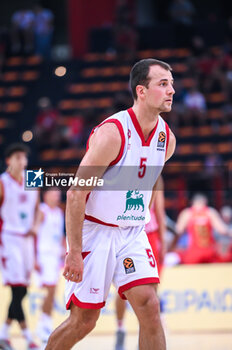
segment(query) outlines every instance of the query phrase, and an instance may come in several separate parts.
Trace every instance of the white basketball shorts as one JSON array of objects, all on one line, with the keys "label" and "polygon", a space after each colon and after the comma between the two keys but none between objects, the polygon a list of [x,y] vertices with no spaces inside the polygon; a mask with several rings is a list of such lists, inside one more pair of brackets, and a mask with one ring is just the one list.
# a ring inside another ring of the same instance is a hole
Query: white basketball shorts
[{"label": "white basketball shorts", "polygon": [[28,286],[30,281],[30,277],[34,266],[34,240],[32,236],[26,237],[23,235],[16,234],[8,232],[3,232],[2,235],[1,265],[2,279],[4,285],[19,286]]},{"label": "white basketball shorts", "polygon": [[38,274],[38,277],[39,285],[44,287],[49,286],[56,286],[57,283],[59,279],[59,274],[61,265],[61,261],[60,254],[55,254],[47,252],[38,252],[37,261],[40,268],[40,270]]},{"label": "white basketball shorts", "polygon": [[98,309],[104,306],[107,298],[111,283],[113,282],[121,298],[126,299],[124,292],[129,289],[135,286],[154,283],[159,283],[159,277],[156,262],[144,228],[139,226],[123,228],[117,227],[111,227],[94,223],[85,219],[83,227],[83,249],[84,269],[83,280],[79,283],[75,283],[70,281],[66,281],[65,293],[66,303],[66,308],[69,309],[71,302],[82,308]]}]

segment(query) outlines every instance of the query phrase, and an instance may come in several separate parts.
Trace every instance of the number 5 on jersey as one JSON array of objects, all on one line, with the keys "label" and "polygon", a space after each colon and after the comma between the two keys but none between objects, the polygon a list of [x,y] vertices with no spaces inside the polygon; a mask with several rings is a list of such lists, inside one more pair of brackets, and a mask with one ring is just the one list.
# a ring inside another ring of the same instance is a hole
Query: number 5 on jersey
[{"label": "number 5 on jersey", "polygon": [[139,178],[143,178],[146,172],[146,164],[147,158],[140,158],[140,164],[138,174]]},{"label": "number 5 on jersey", "polygon": [[146,251],[150,265],[153,267],[157,266],[156,265],[156,262],[153,254],[151,250],[152,249],[146,249]]}]

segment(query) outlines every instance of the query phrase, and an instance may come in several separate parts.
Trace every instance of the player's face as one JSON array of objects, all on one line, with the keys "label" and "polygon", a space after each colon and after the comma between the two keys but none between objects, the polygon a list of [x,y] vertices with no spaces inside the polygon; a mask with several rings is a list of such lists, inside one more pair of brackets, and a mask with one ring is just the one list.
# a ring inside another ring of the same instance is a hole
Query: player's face
[{"label": "player's face", "polygon": [[46,192],[45,195],[45,199],[44,197],[45,202],[49,205],[54,206],[54,207],[59,205],[61,198],[61,193],[59,189],[55,190],[51,190]]},{"label": "player's face", "polygon": [[27,156],[25,152],[23,152],[19,151],[14,153],[8,158],[7,159],[7,164],[12,170],[16,172],[20,172],[24,170],[26,167],[28,163],[28,161]]},{"label": "player's face", "polygon": [[149,73],[150,81],[147,89],[146,86],[144,91],[145,97],[145,101],[148,107],[152,108],[160,113],[161,112],[170,112],[172,107],[173,97],[175,91],[173,87],[173,78],[171,72],[157,65],[150,67]]}]

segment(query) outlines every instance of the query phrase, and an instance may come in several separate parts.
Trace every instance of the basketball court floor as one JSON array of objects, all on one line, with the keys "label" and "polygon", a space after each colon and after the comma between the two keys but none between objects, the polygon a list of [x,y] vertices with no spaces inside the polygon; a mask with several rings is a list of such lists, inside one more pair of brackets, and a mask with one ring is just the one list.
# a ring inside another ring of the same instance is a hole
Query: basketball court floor
[{"label": "basketball court floor", "polygon": [[[232,350],[232,334],[228,333],[215,333],[201,334],[167,334],[167,350]],[[88,350],[92,349],[105,350],[114,350],[114,346],[115,340],[114,335],[92,335],[90,334],[87,338],[81,341],[80,343],[73,347],[73,350]],[[125,350],[137,350],[137,335],[133,334],[128,334],[126,340],[126,346]],[[26,350],[26,345],[24,339],[18,336],[12,337],[12,344],[15,350]],[[45,346],[41,346],[41,350],[44,350]]]}]

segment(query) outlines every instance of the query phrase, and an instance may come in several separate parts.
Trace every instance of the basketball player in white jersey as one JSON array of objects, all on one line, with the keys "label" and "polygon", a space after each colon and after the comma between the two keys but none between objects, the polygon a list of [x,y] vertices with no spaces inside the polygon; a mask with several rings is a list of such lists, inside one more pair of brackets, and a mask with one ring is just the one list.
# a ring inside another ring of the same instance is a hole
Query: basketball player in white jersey
[{"label": "basketball player in white jersey", "polygon": [[0,176],[0,199],[1,205],[0,210],[0,214],[2,222],[1,241],[1,251],[0,255],[2,280],[4,284],[11,287],[12,298],[9,306],[7,318],[0,330],[0,348],[6,350],[12,349],[9,339],[9,329],[13,320],[17,320],[21,328],[23,335],[27,342],[27,349],[39,349],[33,341],[30,331],[28,330],[22,305],[22,301],[27,293],[27,286],[29,285],[31,272],[34,267],[34,222],[39,202],[39,195],[38,191],[25,191],[24,186],[24,170],[27,165],[28,148],[23,144],[12,144],[6,151],[6,157],[7,171]]},{"label": "basketball player in white jersey", "polygon": [[39,322],[37,331],[38,335],[43,342],[47,341],[48,338],[52,331],[52,320],[51,315],[53,307],[56,286],[58,282],[62,256],[64,256],[65,250],[64,221],[64,215],[62,209],[59,207],[61,199],[61,191],[58,189],[50,189],[45,191],[43,196],[44,202],[40,204],[39,211],[37,242],[37,262],[39,274],[39,278],[40,286],[46,288],[47,293],[43,301],[42,308],[42,313]]},{"label": "basketball player in white jersey", "polygon": [[[173,154],[175,147],[175,137],[159,113],[170,111],[174,92],[171,68],[168,64],[152,59],[146,59],[138,62],[132,69],[130,76],[130,83],[134,101],[133,107],[115,114],[106,120],[92,131],[88,145],[88,149],[77,172],[77,176],[85,179],[93,175],[104,180],[104,190],[99,190],[86,187],[81,191],[78,187],[73,186],[67,193],[66,225],[68,248],[68,252],[65,262],[64,275],[66,279],[66,307],[71,310],[69,318],[56,329],[49,338],[46,350],[67,350],[83,338],[94,328],[100,313],[100,308],[104,306],[112,281],[116,287],[121,297],[129,301],[138,319],[140,328],[139,341],[140,350],[166,350],[165,338],[160,319],[159,308],[159,302],[156,292],[155,287],[159,280],[156,263],[144,228],[146,213],[148,211],[153,187],[165,163]],[[140,184],[145,180],[149,187],[149,191],[141,190]],[[125,176],[126,166],[133,166],[132,171]],[[117,191],[110,189],[109,184],[116,184]],[[122,189],[126,182],[127,188]]]},{"label": "basketball player in white jersey", "polygon": [[[150,203],[150,211],[146,223],[145,227],[145,231],[148,237],[152,250],[152,252],[156,260],[158,271],[160,276],[162,265],[163,260],[165,252],[165,242],[164,237],[166,228],[165,221],[165,207],[164,188],[164,184],[161,175],[157,180]],[[117,323],[117,328],[116,337],[115,350],[125,350],[125,341],[126,331],[124,325],[124,319],[126,311],[126,301],[124,300],[117,293],[115,303],[115,307]]]}]

